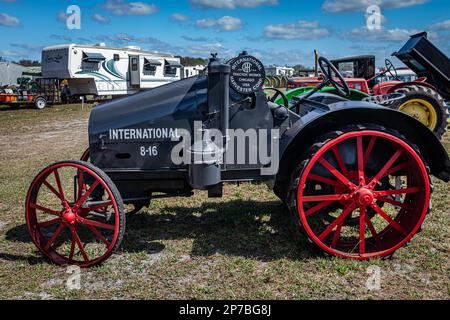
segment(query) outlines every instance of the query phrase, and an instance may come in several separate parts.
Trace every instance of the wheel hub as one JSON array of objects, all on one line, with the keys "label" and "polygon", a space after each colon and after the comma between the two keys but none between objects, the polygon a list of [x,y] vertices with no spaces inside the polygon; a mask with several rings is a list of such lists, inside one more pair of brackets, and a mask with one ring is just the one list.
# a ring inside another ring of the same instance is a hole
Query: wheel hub
[{"label": "wheel hub", "polygon": [[69,208],[70,209],[65,210],[62,215],[63,222],[67,223],[68,224],[72,225],[75,223],[76,219],[76,214],[73,210]]},{"label": "wheel hub", "polygon": [[374,201],[374,197],[373,192],[369,189],[365,187],[361,187],[358,191],[354,192],[353,196],[354,202],[360,206],[361,206],[365,207],[370,205]]}]

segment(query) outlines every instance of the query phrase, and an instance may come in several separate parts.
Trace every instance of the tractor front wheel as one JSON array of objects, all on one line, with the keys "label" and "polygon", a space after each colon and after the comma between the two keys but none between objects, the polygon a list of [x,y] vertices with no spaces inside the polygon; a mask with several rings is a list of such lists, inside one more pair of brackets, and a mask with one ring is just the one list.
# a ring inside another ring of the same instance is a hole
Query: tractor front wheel
[{"label": "tractor front wheel", "polygon": [[389,256],[408,242],[420,229],[429,208],[431,188],[427,168],[418,151],[397,132],[380,127],[365,129],[362,125],[329,133],[312,146],[305,157],[299,160],[299,164],[292,177],[292,188],[289,198],[290,209],[298,226],[316,246],[329,254],[345,258],[363,260],[372,258]]},{"label": "tractor front wheel", "polygon": [[430,129],[439,138],[441,138],[445,132],[448,124],[448,109],[442,97],[434,90],[425,86],[415,85],[398,88],[394,93],[400,93],[406,96],[402,99],[396,101],[392,104],[392,108],[403,112],[415,118]]},{"label": "tractor front wheel", "polygon": [[54,164],[46,168],[38,174],[30,186],[26,200],[26,221],[29,233],[34,243],[42,254],[58,265],[77,265],[81,267],[90,267],[99,264],[108,258],[121,244],[125,230],[125,217],[122,199],[115,185],[105,173],[91,164],[80,161],[68,161]]}]

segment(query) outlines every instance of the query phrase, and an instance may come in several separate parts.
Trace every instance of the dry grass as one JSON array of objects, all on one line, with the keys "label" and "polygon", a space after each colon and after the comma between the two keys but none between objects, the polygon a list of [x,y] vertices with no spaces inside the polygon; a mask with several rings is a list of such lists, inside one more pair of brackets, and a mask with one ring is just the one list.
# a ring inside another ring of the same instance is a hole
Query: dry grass
[{"label": "dry grass", "polygon": [[[311,248],[304,238],[294,232],[284,207],[264,185],[246,184],[226,186],[224,199],[212,200],[200,191],[194,197],[153,201],[149,209],[127,220],[127,231],[122,249],[100,267],[81,271],[81,290],[69,291],[66,287],[67,274],[65,269],[51,264],[42,257],[30,241],[24,223],[24,199],[29,184],[40,169],[53,162],[65,159],[78,159],[87,144],[87,121],[89,110],[81,111],[79,105],[48,108],[42,111],[28,109],[14,110],[0,109],[0,258],[0,298],[7,299],[68,299],[87,298],[106,299],[125,298],[172,299],[184,298],[207,299],[348,299],[449,299],[449,211],[450,205],[448,185],[435,180],[434,211],[426,220],[423,232],[415,237],[409,247],[399,250],[391,260],[360,262],[324,257]],[[381,267],[381,290],[371,291],[366,289],[367,269],[371,264]]]}]

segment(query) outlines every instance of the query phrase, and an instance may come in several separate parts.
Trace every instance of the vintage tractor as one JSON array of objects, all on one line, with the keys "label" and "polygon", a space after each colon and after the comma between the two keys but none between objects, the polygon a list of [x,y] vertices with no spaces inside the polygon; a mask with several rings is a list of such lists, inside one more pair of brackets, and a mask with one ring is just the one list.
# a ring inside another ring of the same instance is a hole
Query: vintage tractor
[{"label": "vintage tractor", "polygon": [[[409,114],[424,124],[440,138],[445,132],[448,124],[448,108],[443,98],[450,100],[450,59],[446,56],[428,40],[426,32],[412,36],[399,52],[393,54],[419,76],[414,80],[405,80],[400,78],[399,73],[390,60],[386,59],[384,71],[375,75],[375,56],[362,56],[340,59],[331,61],[341,72],[348,71],[352,77],[344,79],[351,89],[350,100],[361,100],[369,96],[396,93],[400,93],[405,96],[390,104],[389,107]],[[287,84],[288,91],[285,95],[290,98],[302,95],[310,91],[323,81],[318,78],[293,78]],[[331,86],[321,91],[325,92],[337,93]],[[376,81],[386,75],[392,80],[381,82]]]},{"label": "vintage tractor", "polygon": [[[244,52],[239,56],[224,64],[214,54],[208,66],[208,76],[191,77],[145,92],[101,104],[92,110],[89,122],[89,149],[83,156],[84,161],[64,161],[53,164],[42,170],[31,183],[26,199],[26,222],[31,238],[41,253],[57,264],[89,267],[101,263],[120,247],[125,233],[126,205],[135,207],[132,213],[155,198],[192,196],[194,190],[207,190],[210,197],[221,196],[224,183],[265,182],[287,206],[298,229],[304,232],[308,239],[325,253],[345,258],[363,260],[378,257],[387,257],[406,244],[420,231],[425,217],[430,211],[431,175],[448,182],[450,178],[450,161],[447,153],[436,137],[421,123],[403,113],[370,103],[343,99],[336,103],[327,103],[328,93],[315,93],[302,98],[292,110],[282,92],[283,104],[268,102],[263,90],[264,68],[260,61]],[[324,77],[322,87],[331,83],[342,96],[349,96],[349,88],[337,69],[326,58],[319,58]],[[333,70],[340,81],[335,80],[329,70]]]}]

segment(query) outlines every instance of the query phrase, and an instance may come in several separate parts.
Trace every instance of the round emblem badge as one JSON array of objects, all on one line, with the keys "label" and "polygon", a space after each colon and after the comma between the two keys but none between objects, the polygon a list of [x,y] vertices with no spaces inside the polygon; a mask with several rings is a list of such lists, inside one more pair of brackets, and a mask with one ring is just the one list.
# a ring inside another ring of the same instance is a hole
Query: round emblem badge
[{"label": "round emblem badge", "polygon": [[236,91],[242,94],[251,94],[255,93],[260,90],[263,86],[265,77],[265,70],[263,64],[259,60],[252,56],[248,55],[241,55],[230,62],[231,67],[230,82],[230,86]]}]

